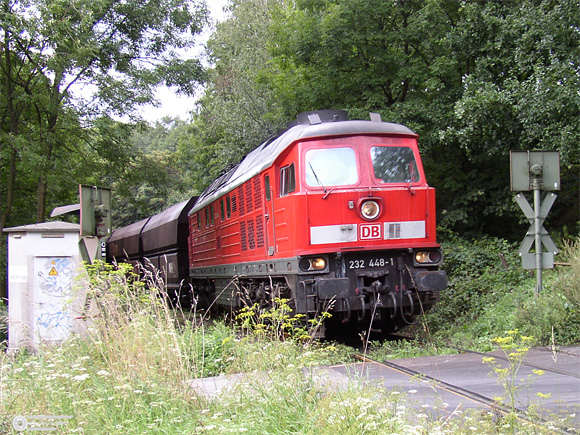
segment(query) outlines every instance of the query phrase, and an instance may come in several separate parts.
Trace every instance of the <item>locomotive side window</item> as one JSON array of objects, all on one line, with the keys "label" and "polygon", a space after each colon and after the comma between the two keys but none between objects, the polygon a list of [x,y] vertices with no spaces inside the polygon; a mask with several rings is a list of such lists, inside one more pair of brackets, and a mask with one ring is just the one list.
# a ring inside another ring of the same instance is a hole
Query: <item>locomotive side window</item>
[{"label": "locomotive side window", "polygon": [[373,165],[374,175],[381,183],[411,183],[420,181],[420,177],[412,149],[408,147],[376,146],[371,148],[371,157]]},{"label": "locomotive side window", "polygon": [[220,201],[221,220],[222,221],[226,220],[225,219],[225,213],[224,202],[223,197]]},{"label": "locomotive side window", "polygon": [[292,164],[281,168],[280,173],[280,196],[285,196],[295,191],[296,186],[295,175],[295,166],[293,162]]},{"label": "locomotive side window", "polygon": [[205,211],[205,228],[209,228],[210,225],[209,210],[208,208],[205,208],[204,213]]},{"label": "locomotive side window", "polygon": [[226,206],[227,218],[230,219],[231,215],[231,200],[229,196],[226,199]]},{"label": "locomotive side window", "polygon": [[354,149],[346,147],[340,148],[313,149],[306,152],[305,159],[306,184],[311,187],[323,187],[345,185],[353,185],[357,183],[359,178],[358,175],[356,155]]},{"label": "locomotive side window", "polygon": [[200,210],[197,214],[197,229],[198,231],[201,230],[201,212]]},{"label": "locomotive side window", "polygon": [[264,179],[265,189],[266,201],[270,201],[271,200],[270,183],[270,179],[269,175],[266,175]]}]

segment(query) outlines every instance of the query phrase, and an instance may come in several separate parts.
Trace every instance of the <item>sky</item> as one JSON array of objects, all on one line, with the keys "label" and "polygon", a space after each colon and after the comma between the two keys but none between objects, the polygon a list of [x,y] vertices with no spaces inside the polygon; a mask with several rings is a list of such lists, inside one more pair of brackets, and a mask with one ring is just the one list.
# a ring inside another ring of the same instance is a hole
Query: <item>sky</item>
[{"label": "sky", "polygon": [[[154,107],[150,105],[143,106],[141,112],[145,120],[152,123],[166,116],[174,117],[178,117],[185,120],[189,118],[189,112],[195,107],[195,98],[191,97],[181,96],[176,95],[174,91],[170,88],[164,87],[160,87],[156,94],[161,103],[161,107]],[[222,21],[225,17],[223,9],[230,0],[206,0],[213,20]],[[202,48],[209,35],[209,31],[200,36],[200,48]]]}]

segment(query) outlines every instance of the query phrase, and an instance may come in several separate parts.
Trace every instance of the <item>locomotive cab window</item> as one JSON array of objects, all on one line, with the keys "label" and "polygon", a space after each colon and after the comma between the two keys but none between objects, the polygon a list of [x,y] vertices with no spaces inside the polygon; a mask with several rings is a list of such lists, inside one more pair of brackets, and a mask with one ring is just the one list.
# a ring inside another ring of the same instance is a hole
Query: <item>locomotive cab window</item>
[{"label": "locomotive cab window", "polygon": [[296,187],[295,174],[295,167],[294,163],[293,163],[280,169],[280,196],[285,196],[295,191]]},{"label": "locomotive cab window", "polygon": [[357,183],[359,178],[358,173],[356,155],[354,149],[347,147],[339,148],[312,149],[307,151],[305,155],[305,166],[306,184],[311,187],[320,187],[325,188],[330,186],[353,185]]},{"label": "locomotive cab window", "polygon": [[406,147],[382,146],[375,146],[371,148],[371,156],[375,178],[381,183],[412,183],[420,181],[420,176],[412,148]]}]

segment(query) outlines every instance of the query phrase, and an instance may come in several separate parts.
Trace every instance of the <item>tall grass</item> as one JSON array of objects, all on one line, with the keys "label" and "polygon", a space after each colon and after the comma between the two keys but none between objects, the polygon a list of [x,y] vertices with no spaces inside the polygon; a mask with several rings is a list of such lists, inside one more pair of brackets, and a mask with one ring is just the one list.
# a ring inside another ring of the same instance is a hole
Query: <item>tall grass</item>
[{"label": "tall grass", "polygon": [[[38,354],[0,355],[0,433],[16,433],[11,427],[11,417],[19,415],[72,415],[58,433],[109,434],[214,434],[233,433],[266,434],[436,434],[509,433],[513,428],[485,413],[464,413],[449,409],[443,404],[415,409],[412,391],[388,391],[383,388],[366,385],[363,380],[353,376],[347,384],[340,386],[320,380],[312,366],[349,361],[350,355],[343,347],[304,339],[303,334],[289,334],[273,327],[288,328],[291,323],[280,321],[288,314],[279,309],[254,317],[256,324],[242,323],[243,328],[219,322],[209,323],[198,313],[184,313],[171,307],[157,276],[149,275],[149,285],[145,285],[122,266],[118,270],[100,263],[89,269],[89,292],[93,305],[87,316],[90,325],[85,335],[72,337],[59,347],[40,347]],[[193,387],[192,378],[243,372],[224,390],[210,398]],[[518,422],[518,433],[551,433]]]}]

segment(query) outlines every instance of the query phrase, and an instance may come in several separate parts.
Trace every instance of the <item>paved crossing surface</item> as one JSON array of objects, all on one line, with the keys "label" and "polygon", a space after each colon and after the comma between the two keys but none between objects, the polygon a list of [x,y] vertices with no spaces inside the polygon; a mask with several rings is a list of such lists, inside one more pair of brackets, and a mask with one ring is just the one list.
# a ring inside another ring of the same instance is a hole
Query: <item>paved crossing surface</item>
[{"label": "paved crossing surface", "polygon": [[[479,409],[483,412],[502,413],[492,406],[493,398],[502,397],[506,399],[506,389],[498,382],[498,378],[491,367],[483,361],[484,355],[473,353],[392,360],[384,362],[364,362],[352,364],[327,366],[310,369],[309,373],[319,385],[330,390],[351,388],[366,385],[381,386],[389,390],[400,392],[410,404],[427,412],[438,418],[446,418],[469,409]],[[561,427],[574,429],[568,433],[580,433],[580,346],[562,349],[555,353],[547,349],[533,349],[528,352],[523,363],[517,371],[513,385],[516,389],[516,407],[523,415],[529,410],[537,408],[539,415],[551,421],[558,422]],[[191,385],[198,393],[211,397],[227,391],[233,384],[247,379],[249,375],[236,375],[192,380]],[[496,356],[496,364],[504,368],[509,365],[500,359],[503,353],[495,352],[487,355]],[[542,370],[543,374],[539,375],[537,370]]]},{"label": "paved crossing surface", "polygon": [[[416,405],[439,412],[443,415],[471,408],[491,409],[484,399],[493,399],[499,397],[506,399],[506,388],[499,383],[497,376],[489,365],[483,362],[483,356],[479,354],[467,353],[463,354],[392,360],[386,362],[409,370],[411,374],[377,362],[363,363],[347,366],[335,366],[327,367],[327,375],[330,379],[346,376],[363,379],[368,383],[399,391],[406,394]],[[525,413],[529,409],[537,408],[540,415],[545,418],[562,421],[565,427],[575,428],[580,434],[580,347],[572,347],[556,353],[542,349],[533,349],[529,351],[518,370],[513,383],[509,383],[509,388],[515,387],[516,401],[516,408]],[[504,353],[492,352],[497,357],[495,363],[503,368],[508,367],[508,363],[499,359]],[[419,373],[427,377],[421,377],[412,373]]]}]

